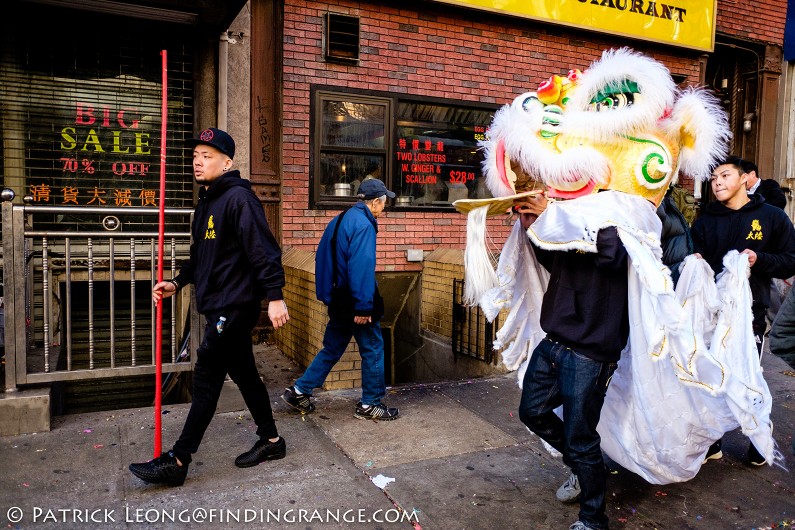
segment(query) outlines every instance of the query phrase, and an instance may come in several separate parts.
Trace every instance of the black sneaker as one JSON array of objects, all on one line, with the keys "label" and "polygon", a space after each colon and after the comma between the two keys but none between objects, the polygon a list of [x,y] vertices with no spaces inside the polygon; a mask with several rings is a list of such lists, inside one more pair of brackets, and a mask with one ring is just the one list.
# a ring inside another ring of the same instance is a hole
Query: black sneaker
[{"label": "black sneaker", "polygon": [[762,466],[767,463],[765,458],[756,448],[752,442],[749,446],[747,453],[747,460],[751,465],[756,466]]},{"label": "black sneaker", "polygon": [[235,463],[236,467],[245,468],[252,467],[268,460],[274,460],[284,458],[286,454],[286,442],[281,436],[277,442],[271,442],[266,439],[261,439],[248,451],[242,454],[236,458]]},{"label": "black sneaker", "polygon": [[366,406],[359,402],[358,402],[355,409],[354,417],[360,419],[369,419],[379,421],[391,421],[397,419],[399,416],[399,410],[396,408],[391,408],[381,403],[377,405],[370,405]]},{"label": "black sneaker", "polygon": [[156,458],[144,463],[134,463],[129,465],[129,469],[135,476],[148,483],[153,484],[164,484],[170,486],[181,486],[184,482],[188,469],[188,464],[179,465],[173,452],[169,451]]},{"label": "black sneaker", "polygon": [[294,388],[290,387],[285,390],[281,397],[286,403],[303,414],[308,414],[315,410],[315,406],[311,401],[311,396],[308,394],[304,394],[295,392]]},{"label": "black sneaker", "polygon": [[719,439],[711,445],[706,454],[703,463],[705,464],[709,460],[714,460],[721,459],[723,455],[722,450],[722,440]]}]

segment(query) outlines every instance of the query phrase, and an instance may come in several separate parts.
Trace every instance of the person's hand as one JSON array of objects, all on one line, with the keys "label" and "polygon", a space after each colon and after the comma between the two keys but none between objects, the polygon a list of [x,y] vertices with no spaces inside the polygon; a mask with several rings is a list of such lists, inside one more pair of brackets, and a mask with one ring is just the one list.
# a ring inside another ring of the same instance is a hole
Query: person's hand
[{"label": "person's hand", "polygon": [[286,324],[289,319],[288,309],[284,300],[275,300],[269,301],[268,308],[268,316],[275,330]]},{"label": "person's hand", "polygon": [[547,207],[548,203],[547,197],[543,194],[527,197],[515,200],[513,208],[514,212],[518,214],[523,228],[527,229]]},{"label": "person's hand", "polygon": [[367,324],[373,321],[371,316],[354,316],[354,323],[360,325]]},{"label": "person's hand", "polygon": [[749,249],[746,249],[741,252],[741,254],[745,254],[748,256],[748,260],[749,266],[753,266],[756,263],[757,259],[757,255],[754,251]]},{"label": "person's hand", "polygon": [[176,293],[176,287],[173,282],[167,281],[163,281],[156,284],[153,288],[152,292],[152,296],[153,302],[157,305],[161,299],[168,298],[172,296]]},{"label": "person's hand", "polygon": [[703,259],[702,255],[699,253],[695,253],[692,255],[698,259]]}]

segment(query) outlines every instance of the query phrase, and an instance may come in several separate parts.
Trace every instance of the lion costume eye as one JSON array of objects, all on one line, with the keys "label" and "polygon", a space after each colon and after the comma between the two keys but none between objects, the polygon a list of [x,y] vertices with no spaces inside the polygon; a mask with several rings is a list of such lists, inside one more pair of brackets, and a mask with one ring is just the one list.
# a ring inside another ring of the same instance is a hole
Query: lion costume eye
[{"label": "lion costume eye", "polygon": [[600,90],[592,99],[589,105],[588,110],[592,112],[600,112],[623,108],[633,105],[640,94],[637,84],[629,80],[624,80],[614,85],[609,85]]},{"label": "lion costume eye", "polygon": [[530,112],[534,107],[541,107],[544,105],[540,101],[536,95],[531,95],[524,99],[522,103],[522,109],[526,112]]}]

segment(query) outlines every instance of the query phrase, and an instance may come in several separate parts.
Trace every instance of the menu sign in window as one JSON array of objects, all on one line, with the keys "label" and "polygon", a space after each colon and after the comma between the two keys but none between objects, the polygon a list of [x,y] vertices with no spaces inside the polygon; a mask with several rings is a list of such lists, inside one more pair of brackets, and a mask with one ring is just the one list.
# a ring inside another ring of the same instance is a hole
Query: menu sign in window
[{"label": "menu sign in window", "polygon": [[468,198],[481,198],[489,196],[481,172],[482,154],[478,147],[478,141],[484,138],[487,126],[493,116],[493,111],[443,105],[432,105],[400,102],[395,153],[396,172],[395,187],[398,197],[395,202],[397,206],[435,206],[448,207],[456,200]]}]

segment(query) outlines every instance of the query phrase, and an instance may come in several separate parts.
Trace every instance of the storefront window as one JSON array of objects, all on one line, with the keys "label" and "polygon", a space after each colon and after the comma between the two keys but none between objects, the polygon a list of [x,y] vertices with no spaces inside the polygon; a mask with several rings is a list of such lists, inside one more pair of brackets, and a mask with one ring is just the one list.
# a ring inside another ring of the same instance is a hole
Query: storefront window
[{"label": "storefront window", "polygon": [[315,191],[318,203],[349,203],[355,201],[359,185],[364,178],[372,177],[384,179],[384,169],[386,157],[386,138],[391,105],[391,101],[383,98],[354,97],[337,94],[319,93],[318,136],[315,169]]},{"label": "storefront window", "polygon": [[482,154],[476,143],[484,138],[486,129],[493,116],[494,111],[448,105],[407,102],[400,102],[398,106],[397,128],[395,156],[397,168],[394,188],[398,196],[395,203],[400,206],[435,206],[448,207],[455,201],[461,199],[490,197],[481,172]]},{"label": "storefront window", "polygon": [[[64,10],[61,15],[46,17],[30,28],[8,23],[1,39],[5,52],[0,60],[0,116],[4,167],[2,184],[13,189],[18,197],[27,196],[34,206],[76,207],[73,214],[38,214],[37,227],[76,231],[97,229],[95,218],[82,213],[80,207],[126,208],[143,207],[156,208],[159,204],[162,73],[161,50],[168,49],[168,104],[166,207],[193,207],[193,181],[184,140],[192,135],[193,52],[182,29],[164,25],[155,38],[134,33],[118,33],[112,19],[96,14]],[[151,229],[152,217],[125,216],[125,228]],[[75,23],[98,29],[94,32],[74,32]]]},{"label": "storefront window", "polygon": [[312,181],[315,207],[344,206],[356,200],[357,189],[363,179],[373,177],[381,179],[398,196],[390,206],[397,208],[450,208],[457,199],[490,197],[481,172],[482,153],[478,148],[478,141],[484,139],[486,130],[494,115],[494,110],[444,102],[412,101],[386,94],[382,97],[329,92],[317,90],[314,99],[314,119]]}]

